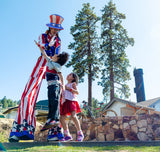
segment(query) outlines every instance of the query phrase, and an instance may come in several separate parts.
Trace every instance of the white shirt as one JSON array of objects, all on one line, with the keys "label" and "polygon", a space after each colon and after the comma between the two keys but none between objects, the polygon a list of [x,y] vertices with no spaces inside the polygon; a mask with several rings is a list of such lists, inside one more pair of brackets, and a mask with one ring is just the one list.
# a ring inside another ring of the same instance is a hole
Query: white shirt
[{"label": "white shirt", "polygon": [[62,72],[61,71],[62,66],[60,64],[53,61],[52,60],[51,58],[47,57],[47,65],[49,69],[50,70],[54,69],[58,72]]},{"label": "white shirt", "polygon": [[[73,101],[78,101],[77,94],[75,94],[68,90],[65,90],[65,94],[64,92],[65,96],[65,99]],[[72,88],[70,89],[73,89],[72,84],[74,83],[70,83],[65,86]]]}]

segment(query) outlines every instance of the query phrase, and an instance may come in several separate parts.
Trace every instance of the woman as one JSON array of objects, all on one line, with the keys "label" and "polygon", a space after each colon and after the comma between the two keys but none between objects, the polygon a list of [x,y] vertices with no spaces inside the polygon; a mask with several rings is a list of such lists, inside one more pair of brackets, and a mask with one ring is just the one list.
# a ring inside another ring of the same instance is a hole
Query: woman
[{"label": "woman", "polygon": [[[34,139],[34,135],[36,123],[35,116],[35,106],[38,96],[41,85],[43,78],[45,78],[46,66],[46,59],[41,55],[38,59],[38,60],[25,87],[24,91],[21,97],[21,101],[20,102],[19,107],[15,121],[14,120],[9,139],[10,142],[17,142],[20,140],[32,140]],[[50,23],[46,24],[49,28],[47,31],[39,36],[38,45],[45,49],[47,55],[51,57],[55,54],[59,54],[60,53],[61,41],[58,35],[59,30],[60,31],[64,29],[61,25],[64,19],[64,18],[59,15],[55,14],[51,14],[53,15],[50,15]]]}]

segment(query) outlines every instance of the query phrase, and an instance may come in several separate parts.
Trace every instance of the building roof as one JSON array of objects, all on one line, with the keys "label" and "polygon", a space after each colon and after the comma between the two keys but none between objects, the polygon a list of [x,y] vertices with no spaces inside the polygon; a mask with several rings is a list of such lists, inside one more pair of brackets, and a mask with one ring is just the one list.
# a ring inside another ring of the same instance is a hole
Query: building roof
[{"label": "building roof", "polygon": [[3,112],[3,114],[7,114],[8,113],[11,111],[17,111],[17,110],[19,106],[15,106],[17,107],[12,107]]},{"label": "building roof", "polygon": [[35,110],[47,110],[48,112],[48,100],[40,100],[40,101],[36,103],[35,108]]},{"label": "building roof", "polygon": [[156,97],[158,98],[150,99],[151,100],[142,101],[136,104],[149,107],[153,104],[158,103],[156,102],[160,102],[160,97]]},{"label": "building roof", "polygon": [[145,105],[141,105],[141,104],[135,102],[129,101],[123,99],[117,98],[116,97],[106,105],[103,109],[103,111],[109,108],[113,103],[117,101],[123,103],[128,104],[134,107],[143,108],[150,110],[154,110],[154,108],[151,108]]},{"label": "building roof", "polygon": [[[37,102],[35,106],[35,110],[49,111],[48,110],[48,100],[41,100]],[[15,106],[17,107],[12,107],[3,112],[3,114],[6,114],[10,112],[11,111],[17,111],[19,106]]]},{"label": "building roof", "polygon": [[1,112],[0,114],[0,118],[5,118],[5,117]]}]

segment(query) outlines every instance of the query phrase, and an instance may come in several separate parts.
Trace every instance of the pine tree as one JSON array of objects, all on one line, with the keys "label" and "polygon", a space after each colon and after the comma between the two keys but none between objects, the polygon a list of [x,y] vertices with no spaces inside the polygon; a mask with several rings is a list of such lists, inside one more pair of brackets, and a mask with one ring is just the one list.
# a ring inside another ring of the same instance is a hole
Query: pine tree
[{"label": "pine tree", "polygon": [[5,95],[4,97],[1,101],[1,103],[4,105],[1,107],[6,108],[8,107],[7,99]]},{"label": "pine tree", "polygon": [[126,83],[130,78],[130,73],[126,69],[130,66],[129,61],[125,52],[126,47],[129,45],[133,46],[134,44],[134,40],[133,38],[129,38],[127,34],[127,30],[123,28],[122,24],[121,26],[122,20],[126,18],[124,14],[120,13],[116,10],[116,6],[112,2],[112,0],[110,0],[110,1],[102,10],[101,26],[102,30],[101,35],[102,42],[101,47],[101,55],[100,60],[103,61],[103,68],[101,73],[102,75],[101,80],[98,84],[102,86],[103,88],[103,93],[105,98],[111,97],[110,98],[110,102],[116,95],[115,90],[117,91],[119,95],[124,96],[125,98],[129,97],[130,93],[129,92],[129,87]]},{"label": "pine tree", "polygon": [[70,43],[69,48],[69,49],[73,49],[74,51],[71,57],[71,61],[68,62],[67,67],[73,66],[73,71],[77,73],[80,79],[80,82],[84,82],[84,77],[86,73],[88,76],[88,105],[91,106],[92,104],[91,100],[92,98],[92,81],[94,81],[98,76],[99,67],[98,52],[98,37],[96,31],[96,24],[99,19],[93,11],[94,11],[94,7],[90,8],[90,3],[85,3],[87,4],[83,4],[83,7],[81,11],[78,11],[78,13],[76,16],[76,22],[74,26],[72,26],[70,30],[73,37],[74,38],[74,42]]}]

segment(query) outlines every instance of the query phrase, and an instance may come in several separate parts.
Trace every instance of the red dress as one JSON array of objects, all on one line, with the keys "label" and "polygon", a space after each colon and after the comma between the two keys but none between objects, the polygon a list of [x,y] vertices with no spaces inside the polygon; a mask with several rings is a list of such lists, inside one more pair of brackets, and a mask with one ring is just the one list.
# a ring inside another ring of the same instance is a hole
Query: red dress
[{"label": "red dress", "polygon": [[[71,112],[76,111],[76,113],[77,113],[81,112],[81,108],[80,108],[76,94],[74,94],[70,91],[69,90],[65,90],[65,101],[62,106],[61,109],[61,110],[60,114],[63,115],[71,115]],[[74,83],[71,83],[66,85],[71,88],[72,88],[72,84]]]}]

